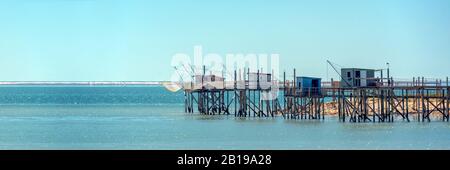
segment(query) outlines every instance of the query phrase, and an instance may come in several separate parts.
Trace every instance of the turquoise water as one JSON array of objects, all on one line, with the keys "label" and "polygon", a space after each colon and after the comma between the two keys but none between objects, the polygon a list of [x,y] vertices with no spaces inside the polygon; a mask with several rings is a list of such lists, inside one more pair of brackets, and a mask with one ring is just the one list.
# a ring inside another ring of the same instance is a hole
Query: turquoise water
[{"label": "turquoise water", "polygon": [[0,149],[450,149],[450,122],[409,122],[398,121],[394,123],[364,123],[356,124],[339,122],[333,117],[328,117],[323,121],[285,120],[281,117],[257,119],[253,118],[236,118],[232,116],[205,116],[196,114],[192,115],[184,113],[182,93],[172,93],[165,90],[161,87],[142,87],[138,86],[124,87],[79,87],[69,86],[51,87],[39,86],[17,87],[12,86],[8,87],[2,86],[0,90]]}]

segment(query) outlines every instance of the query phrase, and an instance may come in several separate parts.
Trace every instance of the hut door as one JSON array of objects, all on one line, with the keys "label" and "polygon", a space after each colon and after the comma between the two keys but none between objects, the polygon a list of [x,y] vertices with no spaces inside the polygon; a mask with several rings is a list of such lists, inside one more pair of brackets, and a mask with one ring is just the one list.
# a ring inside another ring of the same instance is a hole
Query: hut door
[{"label": "hut door", "polygon": [[361,86],[363,87],[367,86],[367,71],[365,70],[361,70],[361,79],[360,77],[361,82]]},{"label": "hut door", "polygon": [[317,80],[312,80],[312,88],[318,88],[319,86],[319,81]]}]

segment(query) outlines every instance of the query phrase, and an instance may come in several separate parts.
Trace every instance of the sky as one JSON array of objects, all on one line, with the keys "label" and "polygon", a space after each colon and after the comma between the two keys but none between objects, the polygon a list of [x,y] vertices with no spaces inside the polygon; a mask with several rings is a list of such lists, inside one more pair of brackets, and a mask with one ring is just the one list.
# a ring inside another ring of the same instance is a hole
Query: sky
[{"label": "sky", "polygon": [[386,68],[386,62],[390,63],[391,74],[394,78],[410,79],[414,76],[422,76],[430,78],[444,78],[450,75],[450,1],[446,0],[261,0],[226,0],[219,1],[203,0],[51,0],[1,0],[0,5],[0,81],[156,81],[169,80],[174,73],[171,63],[172,57],[179,52],[194,56],[194,46],[201,45],[204,53],[216,53],[222,55],[230,53],[258,53],[279,54],[280,70],[292,71],[293,67],[297,69],[297,75],[313,76],[325,78],[336,77],[335,72],[327,65],[326,60],[330,60],[342,67]]}]

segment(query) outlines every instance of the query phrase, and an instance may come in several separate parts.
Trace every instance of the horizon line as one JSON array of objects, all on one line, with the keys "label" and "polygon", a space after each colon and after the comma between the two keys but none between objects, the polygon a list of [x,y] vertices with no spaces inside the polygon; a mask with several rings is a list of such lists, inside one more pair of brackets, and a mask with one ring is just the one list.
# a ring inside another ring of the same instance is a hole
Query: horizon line
[{"label": "horizon line", "polygon": [[168,81],[0,81],[0,85],[161,85],[166,82],[170,82]]}]

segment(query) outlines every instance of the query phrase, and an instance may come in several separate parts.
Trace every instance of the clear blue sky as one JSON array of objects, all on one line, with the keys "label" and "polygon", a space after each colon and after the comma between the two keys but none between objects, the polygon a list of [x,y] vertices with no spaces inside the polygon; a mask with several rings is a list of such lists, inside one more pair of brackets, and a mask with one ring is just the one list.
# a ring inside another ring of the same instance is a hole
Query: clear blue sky
[{"label": "clear blue sky", "polygon": [[450,76],[450,0],[328,0],[311,0],[307,1],[295,0],[225,0],[221,1],[199,0],[162,0],[157,2],[148,0],[1,0],[0,4],[0,81],[41,80],[53,81],[146,80],[168,80],[173,72],[170,62],[173,55],[180,52],[193,54],[193,45],[203,45],[204,53],[213,52],[221,54],[232,53],[280,53],[281,70],[289,70],[295,67],[301,75],[326,77],[326,58],[346,67],[367,67],[376,68],[385,67],[385,62],[390,62],[393,76],[404,78],[415,76],[438,77]]}]

